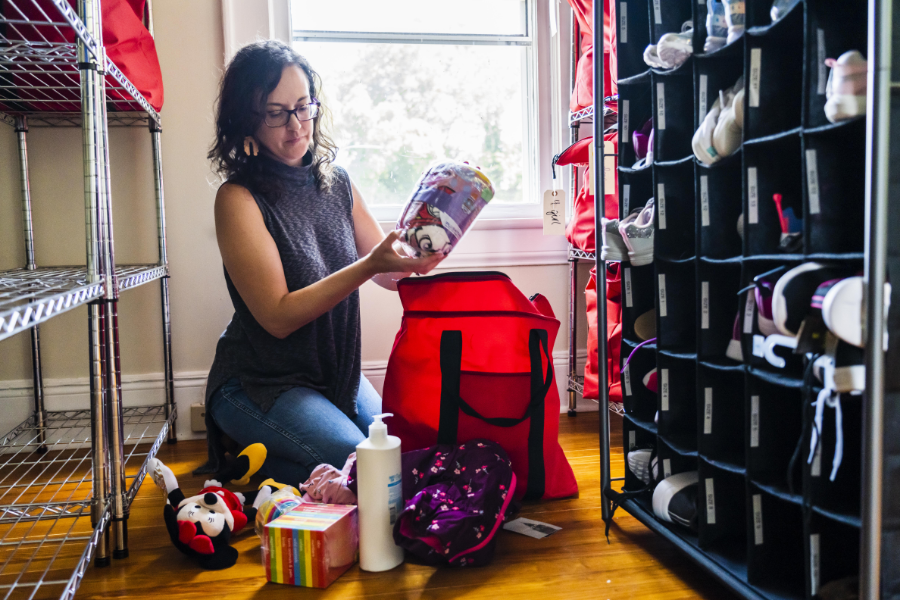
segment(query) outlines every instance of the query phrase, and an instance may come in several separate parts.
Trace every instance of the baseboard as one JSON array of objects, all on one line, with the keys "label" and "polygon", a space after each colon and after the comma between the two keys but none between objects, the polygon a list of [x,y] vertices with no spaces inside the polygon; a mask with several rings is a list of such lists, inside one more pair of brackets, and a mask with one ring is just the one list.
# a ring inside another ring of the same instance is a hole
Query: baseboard
[{"label": "baseboard", "polygon": [[[177,372],[174,379],[176,402],[180,416],[176,430],[179,439],[201,439],[205,434],[192,432],[190,428],[190,404],[204,402],[207,375],[207,371]],[[4,408],[0,416],[0,432],[9,431],[27,418],[31,412],[32,380],[0,380],[0,402]],[[90,394],[88,377],[68,379],[44,379],[45,407],[52,411],[82,409],[89,406]],[[160,405],[165,399],[163,373],[122,375],[122,396],[124,406]],[[567,410],[567,395],[568,351],[556,351],[553,356],[557,387],[560,393],[562,413]],[[362,372],[381,394],[387,365],[387,360],[363,361]],[[596,411],[599,407],[595,402],[583,399],[578,395],[578,411]],[[581,348],[576,355],[576,366],[579,373],[583,372],[587,351]]]}]

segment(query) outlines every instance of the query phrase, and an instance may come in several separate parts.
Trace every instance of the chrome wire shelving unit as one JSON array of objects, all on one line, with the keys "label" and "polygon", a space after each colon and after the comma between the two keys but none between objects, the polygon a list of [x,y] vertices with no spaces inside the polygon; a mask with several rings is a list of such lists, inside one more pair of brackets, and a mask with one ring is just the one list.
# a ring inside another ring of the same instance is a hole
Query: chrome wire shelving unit
[{"label": "chrome wire shelving unit", "polygon": [[[163,183],[160,141],[161,117],[106,54],[102,44],[100,0],[79,0],[77,13],[67,0],[5,0],[0,6],[0,121],[14,128],[17,137],[26,264],[23,268],[0,271],[0,340],[29,330],[33,372],[33,411],[30,417],[0,439],[0,592],[6,597],[73,597],[92,559],[98,567],[110,564],[110,558],[127,558],[127,519],[130,506],[146,474],[146,466],[164,441],[176,441]],[[32,127],[76,127],[82,130],[83,147],[86,260],[84,266],[38,266],[35,261],[27,138]],[[116,265],[114,252],[108,133],[110,127],[147,127],[150,134],[157,215],[159,262],[145,265]],[[117,309],[120,293],[158,279],[161,293],[165,402],[159,406],[123,407]],[[45,409],[39,325],[49,319],[81,305],[87,305],[89,322],[90,406],[79,410],[49,411]],[[152,35],[149,1],[145,21]]]}]

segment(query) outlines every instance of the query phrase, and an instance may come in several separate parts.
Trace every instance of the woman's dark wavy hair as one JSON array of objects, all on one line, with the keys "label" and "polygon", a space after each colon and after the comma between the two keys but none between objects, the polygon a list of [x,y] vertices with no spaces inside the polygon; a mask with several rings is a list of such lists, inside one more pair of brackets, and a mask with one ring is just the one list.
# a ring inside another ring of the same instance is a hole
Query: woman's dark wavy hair
[{"label": "woman's dark wavy hair", "polygon": [[[228,65],[221,82],[215,110],[216,136],[208,155],[220,177],[251,186],[263,193],[278,195],[282,191],[278,179],[264,175],[259,157],[248,157],[244,151],[245,136],[252,136],[263,122],[268,95],[277,87],[285,66],[295,65],[305,73],[308,79],[311,97],[319,99],[322,84],[320,76],[313,70],[308,61],[289,46],[277,40],[265,40],[246,45],[237,52]],[[310,151],[313,156],[311,169],[318,189],[322,191],[330,187],[333,176],[333,164],[337,148],[327,132],[331,113],[320,103],[319,113],[314,122],[314,129]]]}]

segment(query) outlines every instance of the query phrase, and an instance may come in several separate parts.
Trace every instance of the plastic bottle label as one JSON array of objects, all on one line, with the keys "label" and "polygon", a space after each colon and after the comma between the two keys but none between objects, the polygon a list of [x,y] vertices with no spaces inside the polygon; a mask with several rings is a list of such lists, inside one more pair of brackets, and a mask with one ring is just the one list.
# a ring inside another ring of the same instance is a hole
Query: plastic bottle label
[{"label": "plastic bottle label", "polygon": [[389,477],[388,488],[388,503],[390,515],[390,524],[393,526],[403,508],[402,491],[402,477],[400,473]]}]

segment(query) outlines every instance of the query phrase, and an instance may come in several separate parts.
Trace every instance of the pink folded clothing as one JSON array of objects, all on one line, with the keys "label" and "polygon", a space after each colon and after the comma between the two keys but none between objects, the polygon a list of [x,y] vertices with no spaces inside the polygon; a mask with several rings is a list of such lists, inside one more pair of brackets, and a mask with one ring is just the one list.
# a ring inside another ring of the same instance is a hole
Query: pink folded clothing
[{"label": "pink folded clothing", "polygon": [[313,503],[354,505],[358,503],[355,493],[349,489],[347,482],[349,473],[356,460],[356,455],[354,451],[348,458],[344,466],[340,471],[332,465],[320,464],[314,469],[307,481],[299,486],[303,501]]}]

